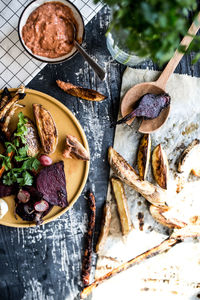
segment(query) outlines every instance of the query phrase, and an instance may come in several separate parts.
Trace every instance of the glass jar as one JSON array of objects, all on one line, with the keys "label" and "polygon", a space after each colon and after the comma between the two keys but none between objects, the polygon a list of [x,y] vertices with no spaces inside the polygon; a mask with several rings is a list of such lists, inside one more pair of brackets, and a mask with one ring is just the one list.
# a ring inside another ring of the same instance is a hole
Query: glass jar
[{"label": "glass jar", "polygon": [[130,52],[124,45],[123,40],[125,39],[126,35],[126,33],[120,32],[117,33],[113,31],[109,31],[107,35],[106,40],[107,47],[111,55],[115,60],[124,65],[131,66],[135,66],[144,62],[148,60],[147,58],[141,57],[136,56],[135,54]]}]

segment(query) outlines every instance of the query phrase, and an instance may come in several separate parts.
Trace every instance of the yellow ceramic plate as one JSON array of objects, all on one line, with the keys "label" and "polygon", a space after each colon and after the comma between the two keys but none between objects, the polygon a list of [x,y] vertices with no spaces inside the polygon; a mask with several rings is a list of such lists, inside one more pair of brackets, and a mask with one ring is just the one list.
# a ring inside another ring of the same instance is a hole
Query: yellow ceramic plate
[{"label": "yellow ceramic plate", "polygon": [[[84,132],[78,121],[69,109],[67,109],[64,105],[54,98],[46,94],[36,91],[37,90],[26,89],[26,97],[19,102],[27,106],[22,109],[18,109],[12,123],[14,128],[16,125],[18,112],[22,111],[25,115],[34,120],[32,108],[32,103],[39,103],[49,110],[56,124],[58,132],[58,143],[56,151],[54,154],[50,155],[54,162],[55,162],[63,159],[67,186],[68,199],[69,205],[67,208],[63,208],[55,206],[44,218],[43,224],[47,223],[57,218],[63,214],[76,202],[84,187],[87,179],[89,168],[89,162],[72,159],[64,159],[62,156],[62,151],[66,134],[70,134],[76,137],[83,145],[89,151],[87,140]],[[0,224],[13,227],[27,227],[34,226],[36,225],[32,222],[23,221],[18,215],[16,220],[14,216],[14,196],[4,197],[4,199],[7,203],[10,211],[0,220]],[[16,91],[16,89],[11,89],[11,91]]]}]

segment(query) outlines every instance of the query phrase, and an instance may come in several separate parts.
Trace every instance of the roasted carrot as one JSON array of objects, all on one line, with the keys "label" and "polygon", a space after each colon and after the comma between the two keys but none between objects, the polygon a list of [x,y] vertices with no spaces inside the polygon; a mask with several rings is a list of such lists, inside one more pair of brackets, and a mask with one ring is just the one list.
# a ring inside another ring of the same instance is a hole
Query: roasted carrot
[{"label": "roasted carrot", "polygon": [[84,286],[88,286],[89,284],[90,279],[90,275],[92,260],[93,237],[94,235],[95,223],[96,209],[95,198],[93,194],[93,193],[90,192],[88,196],[89,209],[88,224],[88,229],[86,235],[86,242],[84,254],[82,264],[82,281]]},{"label": "roasted carrot", "polygon": [[92,291],[93,289],[106,280],[121,272],[126,270],[131,267],[147,259],[155,256],[162,253],[166,252],[178,243],[182,241],[181,240],[172,238],[168,238],[158,245],[132,259],[127,262],[126,262],[115,268],[114,269],[103,276],[97,279],[92,283],[91,284],[84,288],[80,295],[81,299],[85,299]]},{"label": "roasted carrot", "polygon": [[58,86],[68,94],[85,100],[94,101],[101,101],[105,99],[107,97],[103,95],[95,90],[82,87],[78,86],[76,86],[68,82],[64,82],[59,80],[56,80]]},{"label": "roasted carrot", "polygon": [[[2,166],[0,169],[0,178],[1,178],[5,170],[5,166]],[[14,154],[14,152],[12,151],[6,155],[11,158],[9,159],[11,160]]]}]

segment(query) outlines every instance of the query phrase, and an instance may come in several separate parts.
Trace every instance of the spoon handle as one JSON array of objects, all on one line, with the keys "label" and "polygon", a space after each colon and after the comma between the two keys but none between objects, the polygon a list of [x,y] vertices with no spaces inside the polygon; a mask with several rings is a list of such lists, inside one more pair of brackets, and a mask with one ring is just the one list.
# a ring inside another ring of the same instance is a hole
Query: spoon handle
[{"label": "spoon handle", "polygon": [[[168,63],[165,68],[156,82],[156,85],[160,87],[161,89],[165,90],[165,87],[168,80],[170,76],[174,71],[180,61],[184,55],[184,53],[178,51],[178,49],[177,49],[174,54],[173,56]],[[192,41],[194,37],[198,31],[200,27],[200,12],[199,12],[196,19],[194,20],[187,33],[187,34],[182,40],[180,44],[180,46],[185,46],[185,49],[187,49]]]},{"label": "spoon handle", "polygon": [[79,44],[75,39],[74,42],[75,46],[77,49],[89,64],[93,69],[96,74],[98,75],[101,80],[103,80],[105,76],[105,72],[103,68],[98,65],[86,52]]}]

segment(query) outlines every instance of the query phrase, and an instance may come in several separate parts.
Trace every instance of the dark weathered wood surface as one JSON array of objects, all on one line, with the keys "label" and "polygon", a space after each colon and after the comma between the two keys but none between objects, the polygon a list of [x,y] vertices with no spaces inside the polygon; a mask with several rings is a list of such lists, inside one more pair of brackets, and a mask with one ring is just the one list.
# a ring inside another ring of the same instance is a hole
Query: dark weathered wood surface
[{"label": "dark weathered wood surface", "polygon": [[[109,169],[107,161],[107,152],[108,146],[113,144],[114,130],[110,125],[111,121],[117,117],[121,78],[124,67],[112,60],[106,48],[105,34],[109,19],[109,10],[105,7],[100,12],[86,27],[85,47],[92,56],[97,58],[98,62],[106,68],[107,74],[105,81],[101,82],[94,74],[92,70],[79,54],[69,61],[59,65],[47,65],[30,83],[28,87],[44,92],[56,98],[66,105],[75,115],[83,127],[89,143],[91,154],[91,162],[88,180],[85,188],[81,196],[72,208],[60,218],[53,222],[39,227],[26,229],[19,229],[0,226],[0,300],[62,300],[79,299],[79,293],[81,289],[81,264],[84,242],[84,235],[87,223],[87,204],[83,194],[90,188],[95,194],[97,209],[97,216],[95,236],[96,239],[99,231],[103,204],[106,197],[109,174]],[[106,100],[100,103],[79,100],[64,93],[55,84],[56,79],[66,80],[89,88],[93,88],[108,96]],[[200,63],[191,67],[191,60],[192,54],[184,57],[175,72],[200,77]],[[142,64],[141,68],[155,69],[157,67],[150,62]]]}]

